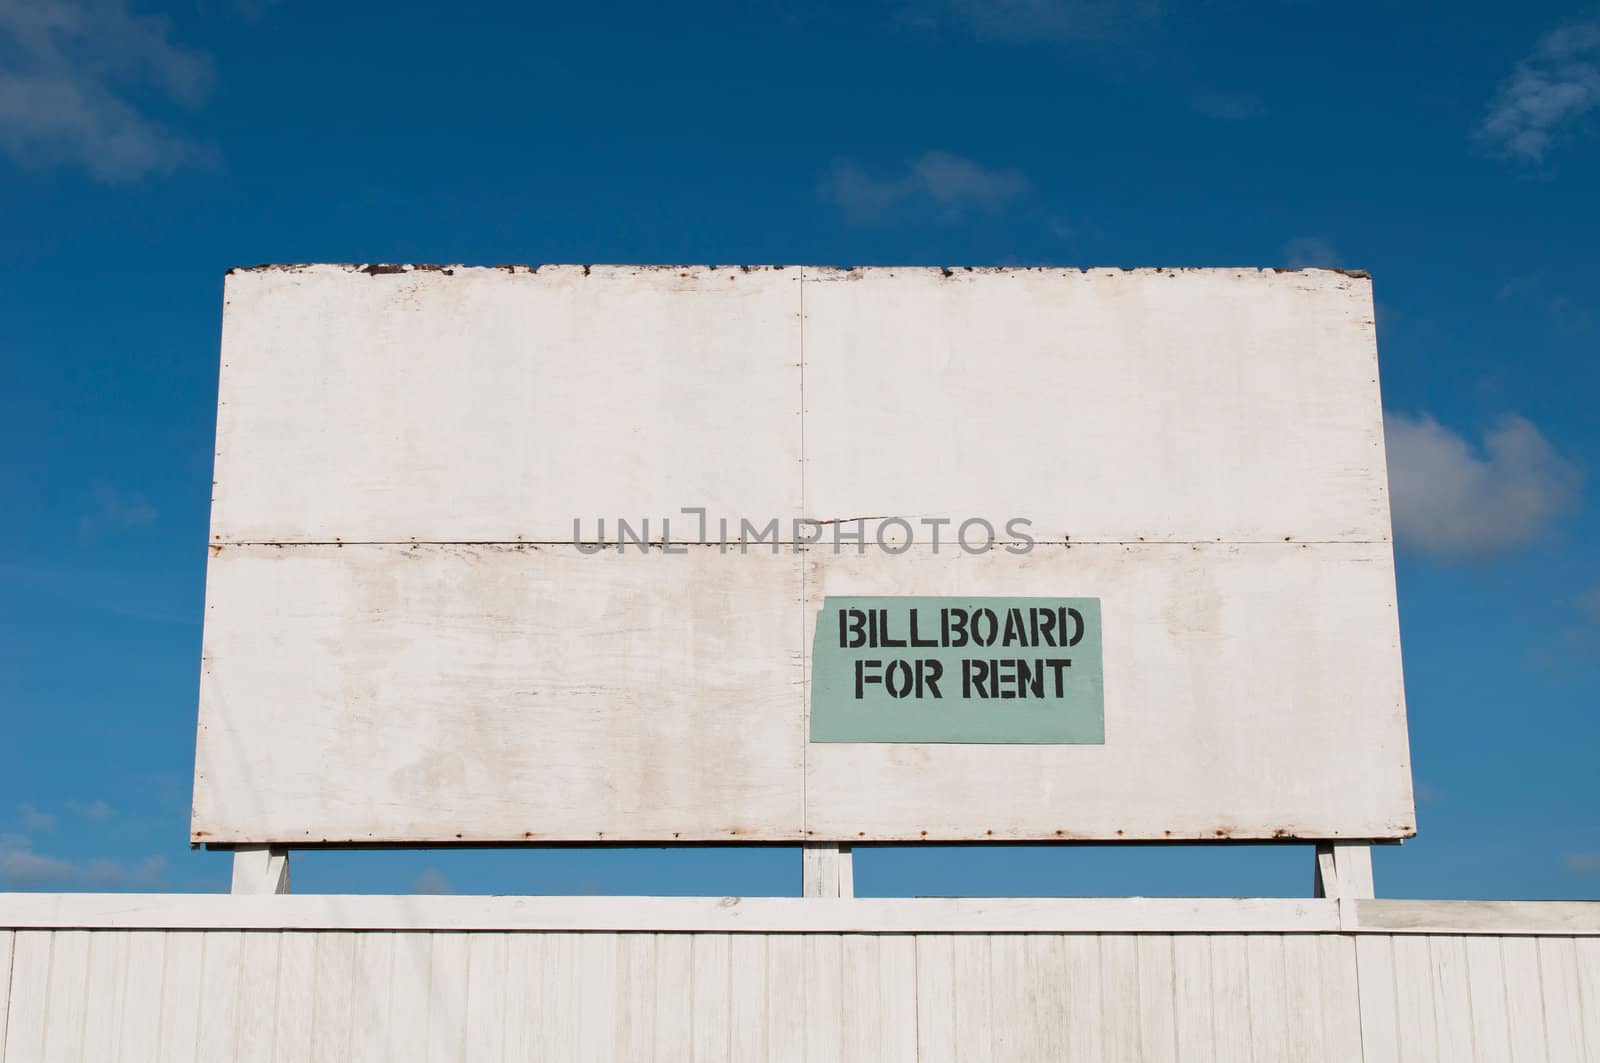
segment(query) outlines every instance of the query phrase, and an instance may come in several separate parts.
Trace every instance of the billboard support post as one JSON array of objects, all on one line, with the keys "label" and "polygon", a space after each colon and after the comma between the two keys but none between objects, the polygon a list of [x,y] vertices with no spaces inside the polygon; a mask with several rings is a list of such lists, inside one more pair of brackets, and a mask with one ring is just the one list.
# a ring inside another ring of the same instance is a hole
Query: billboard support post
[{"label": "billboard support post", "polygon": [[290,894],[289,860],[287,847],[269,846],[240,846],[234,850],[231,894]]},{"label": "billboard support post", "polygon": [[1371,858],[1371,844],[1364,842],[1322,842],[1317,844],[1313,897],[1349,900],[1376,898]]},{"label": "billboard support post", "polygon": [[806,843],[802,850],[802,898],[848,898],[854,896],[853,881],[853,855],[851,846],[826,843]]}]

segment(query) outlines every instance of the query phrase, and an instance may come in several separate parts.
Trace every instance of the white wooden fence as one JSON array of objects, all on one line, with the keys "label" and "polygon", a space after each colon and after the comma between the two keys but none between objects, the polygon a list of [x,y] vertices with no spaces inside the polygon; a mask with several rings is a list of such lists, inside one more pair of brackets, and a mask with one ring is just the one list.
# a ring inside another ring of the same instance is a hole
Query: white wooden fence
[{"label": "white wooden fence", "polygon": [[1600,1060],[1600,903],[1497,903],[1309,900],[977,900],[64,896],[0,894],[0,1026],[5,1063],[39,1060],[1065,1060]]}]

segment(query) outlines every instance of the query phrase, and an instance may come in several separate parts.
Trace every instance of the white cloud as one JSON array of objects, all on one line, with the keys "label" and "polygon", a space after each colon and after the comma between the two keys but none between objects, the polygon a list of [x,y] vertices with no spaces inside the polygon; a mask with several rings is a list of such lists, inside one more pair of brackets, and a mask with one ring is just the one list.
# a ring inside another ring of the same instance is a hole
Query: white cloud
[{"label": "white cloud", "polygon": [[0,886],[15,886],[30,887],[62,882],[69,878],[72,870],[71,865],[64,861],[34,852],[28,839],[19,834],[0,835]]},{"label": "white cloud", "polygon": [[76,814],[93,820],[102,821],[109,818],[115,814],[115,810],[105,801],[97,799],[86,804],[81,802],[73,801],[68,801],[68,808]]},{"label": "white cloud", "polygon": [[429,895],[446,895],[456,893],[455,889],[444,874],[436,868],[428,867],[423,870],[412,883],[411,890],[412,894]]},{"label": "white cloud", "polygon": [[143,114],[132,93],[151,86],[170,101],[193,106],[203,98],[213,78],[209,57],[171,41],[169,21],[159,16],[132,14],[125,0],[0,0],[0,150],[17,162],[32,165],[79,164],[104,181],[127,180],[209,158],[209,150]]},{"label": "white cloud", "polygon": [[1600,852],[1573,852],[1566,855],[1566,865],[1568,871],[1575,874],[1600,876]]},{"label": "white cloud", "polygon": [[823,196],[859,217],[872,217],[900,207],[932,208],[948,219],[959,218],[970,209],[995,214],[1029,190],[1028,180],[1016,170],[993,169],[944,151],[928,151],[907,165],[904,172],[889,177],[873,176],[848,159],[836,162],[821,186]]},{"label": "white cloud", "polygon": [[1290,269],[1300,269],[1310,267],[1334,268],[1341,265],[1339,253],[1329,241],[1316,237],[1298,237],[1285,244],[1282,252],[1285,263]]},{"label": "white cloud", "polygon": [[1399,545],[1449,560],[1480,558],[1530,544],[1577,504],[1582,478],[1580,470],[1553,449],[1531,422],[1515,414],[1503,415],[1485,435],[1479,448],[1427,415],[1416,417],[1390,412],[1385,417],[1394,534]]},{"label": "white cloud", "polygon": [[1591,624],[1600,625],[1600,587],[1594,587],[1580,594],[1574,602],[1578,610]]},{"label": "white cloud", "polygon": [[32,888],[44,886],[112,890],[135,888],[156,888],[163,885],[167,863],[163,857],[152,856],[131,865],[113,859],[91,858],[80,862],[36,852],[29,838],[16,834],[0,835],[0,888]]},{"label": "white cloud", "polygon": [[926,29],[949,22],[962,27],[980,39],[1013,43],[1097,40],[1111,37],[1159,20],[1163,6],[1161,0],[935,0],[903,8],[901,22]]},{"label": "white cloud", "polygon": [[125,494],[107,485],[97,485],[94,491],[95,507],[81,517],[79,527],[80,538],[86,540],[93,538],[96,533],[103,529],[123,530],[154,523],[159,515],[157,509],[140,494],[135,492]]},{"label": "white cloud", "polygon": [[29,833],[52,830],[56,822],[56,817],[37,809],[30,804],[20,805],[22,829]]},{"label": "white cloud", "polygon": [[1530,55],[1524,58],[1501,86],[1475,132],[1476,138],[1498,154],[1527,163],[1541,163],[1561,132],[1600,105],[1600,22],[1572,23],[1546,34]]},{"label": "white cloud", "polygon": [[1249,93],[1197,90],[1188,97],[1188,105],[1193,111],[1206,117],[1224,121],[1247,121],[1264,117],[1268,110],[1260,98]]}]

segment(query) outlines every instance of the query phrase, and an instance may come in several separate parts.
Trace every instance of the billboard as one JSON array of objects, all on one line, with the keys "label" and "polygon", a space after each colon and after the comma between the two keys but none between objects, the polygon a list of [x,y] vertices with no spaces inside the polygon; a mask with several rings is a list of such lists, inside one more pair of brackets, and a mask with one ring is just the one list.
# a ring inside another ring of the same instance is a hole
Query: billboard
[{"label": "billboard", "polygon": [[236,269],[227,278],[192,840],[212,843],[825,841],[1290,838],[1397,838],[1414,832],[1370,280],[1338,271],[631,267],[464,268],[324,265]]}]

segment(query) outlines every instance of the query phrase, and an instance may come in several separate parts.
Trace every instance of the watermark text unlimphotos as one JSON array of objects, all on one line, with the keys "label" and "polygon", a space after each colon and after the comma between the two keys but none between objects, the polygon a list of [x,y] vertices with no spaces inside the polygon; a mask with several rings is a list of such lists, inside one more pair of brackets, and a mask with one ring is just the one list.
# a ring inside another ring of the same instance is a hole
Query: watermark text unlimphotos
[{"label": "watermark text unlimphotos", "polygon": [[921,545],[936,553],[957,549],[970,554],[982,554],[999,547],[1012,554],[1028,554],[1034,545],[1029,518],[1011,517],[997,523],[979,516],[958,520],[948,517],[861,517],[827,521],[804,518],[753,520],[749,518],[709,518],[705,507],[682,507],[675,532],[672,518],[616,518],[608,537],[608,520],[601,516],[588,528],[582,518],[573,518],[572,545],[583,554],[634,549],[644,553],[654,548],[665,554],[688,554],[690,546],[716,546],[721,553],[763,551],[774,554],[830,547],[835,554],[850,550],[862,555],[871,549],[896,556]]}]

